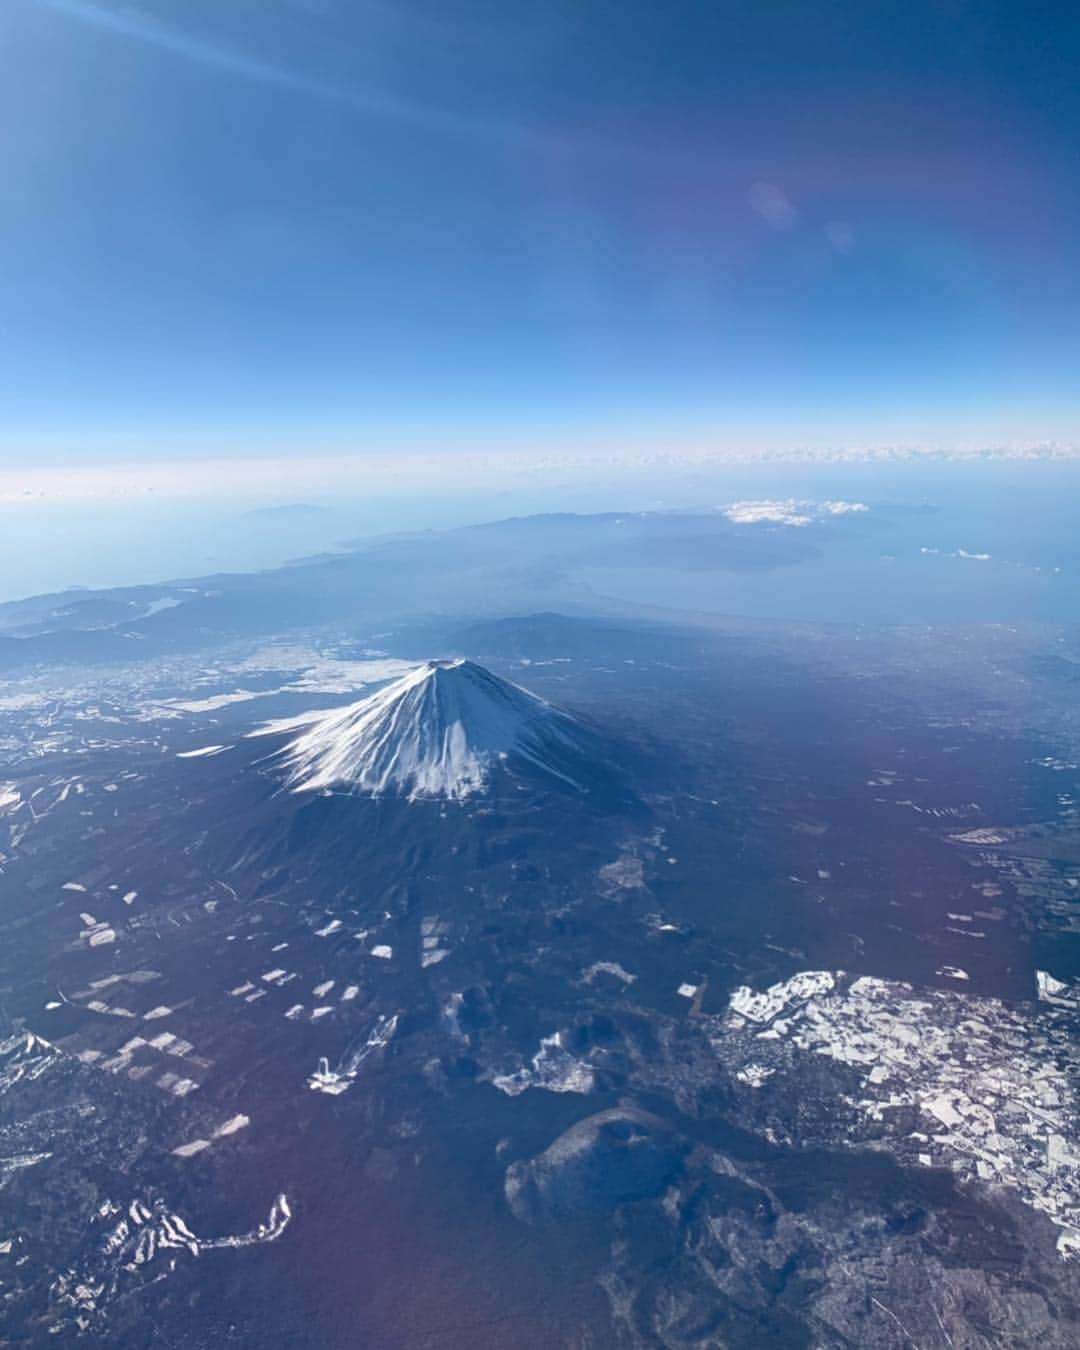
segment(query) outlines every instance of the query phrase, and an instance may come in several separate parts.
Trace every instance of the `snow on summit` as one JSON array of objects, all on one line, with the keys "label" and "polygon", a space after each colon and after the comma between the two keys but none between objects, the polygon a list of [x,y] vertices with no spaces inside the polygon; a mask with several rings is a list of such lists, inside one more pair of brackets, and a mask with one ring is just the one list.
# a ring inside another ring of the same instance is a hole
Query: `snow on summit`
[{"label": "snow on summit", "polygon": [[340,788],[367,795],[461,800],[486,789],[495,763],[530,765],[575,787],[582,786],[570,767],[575,756],[588,755],[586,731],[573,717],[469,660],[430,661],[373,694],[346,707],[270,722],[253,735],[296,733],[274,757],[286,770],[288,787],[295,792]]}]

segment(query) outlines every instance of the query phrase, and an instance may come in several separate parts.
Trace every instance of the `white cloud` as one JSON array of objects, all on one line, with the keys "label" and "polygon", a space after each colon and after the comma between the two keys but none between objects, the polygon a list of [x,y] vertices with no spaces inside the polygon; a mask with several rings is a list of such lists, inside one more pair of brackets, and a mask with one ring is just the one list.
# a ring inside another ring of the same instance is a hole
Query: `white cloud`
[{"label": "white cloud", "polygon": [[951,552],[942,553],[940,549],[932,547],[922,546],[919,552],[925,556],[942,556],[951,558],[984,562],[992,560],[992,554],[984,552],[973,552],[961,548]]},{"label": "white cloud", "polygon": [[825,224],[825,235],[836,252],[844,254],[850,251],[854,244],[854,233],[850,225],[843,221],[837,220]]},{"label": "white cloud", "polygon": [[799,213],[782,189],[775,184],[763,181],[753,183],[747,194],[747,199],[752,209],[774,229],[785,230],[793,228],[799,219]]},{"label": "white cloud", "polygon": [[792,499],[780,500],[763,499],[739,501],[721,508],[722,514],[731,522],[737,524],[753,524],[766,523],[800,527],[806,526],[823,517],[843,515],[869,511],[865,503],[834,500],[819,502]]}]

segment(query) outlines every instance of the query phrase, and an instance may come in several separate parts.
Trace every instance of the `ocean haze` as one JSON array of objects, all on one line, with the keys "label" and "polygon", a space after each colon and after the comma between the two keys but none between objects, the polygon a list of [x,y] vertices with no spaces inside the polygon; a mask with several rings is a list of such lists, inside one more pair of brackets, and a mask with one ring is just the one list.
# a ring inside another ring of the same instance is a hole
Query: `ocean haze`
[{"label": "ocean haze", "polygon": [[[779,619],[874,622],[1063,620],[1078,613],[1074,502],[1080,489],[1080,463],[1033,461],[940,463],[754,464],[553,468],[405,484],[373,483],[371,493],[268,501],[263,497],[22,501],[0,506],[0,598],[7,601],[77,586],[133,585],[259,569],[401,533],[445,529],[548,512],[713,512],[750,502],[734,514],[741,520],[766,515],[737,533],[753,551],[750,569],[729,551],[719,560],[687,539],[653,542],[632,557],[594,553],[579,577],[597,595],[664,607]],[[836,517],[824,555],[819,536],[827,521],[786,522],[830,501],[866,506],[868,511]],[[782,541],[782,567],[764,567],[769,540]]]}]

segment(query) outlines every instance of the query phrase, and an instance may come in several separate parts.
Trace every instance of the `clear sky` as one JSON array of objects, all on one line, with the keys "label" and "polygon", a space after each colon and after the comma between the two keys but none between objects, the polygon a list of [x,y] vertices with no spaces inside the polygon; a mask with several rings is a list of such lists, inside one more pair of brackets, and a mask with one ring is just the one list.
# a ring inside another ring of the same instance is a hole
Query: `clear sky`
[{"label": "clear sky", "polygon": [[0,454],[4,468],[146,458],[512,444],[652,443],[670,449],[903,442],[937,445],[1080,439],[1080,23],[1065,3],[700,0],[4,0],[0,8]]}]

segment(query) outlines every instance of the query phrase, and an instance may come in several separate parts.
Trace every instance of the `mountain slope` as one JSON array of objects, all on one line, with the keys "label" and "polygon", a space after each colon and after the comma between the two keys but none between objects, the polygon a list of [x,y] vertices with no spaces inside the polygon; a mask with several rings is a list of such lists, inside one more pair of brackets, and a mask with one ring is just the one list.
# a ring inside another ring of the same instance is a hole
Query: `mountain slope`
[{"label": "mountain slope", "polygon": [[471,661],[431,661],[374,694],[347,707],[269,723],[253,735],[290,733],[293,737],[273,756],[286,772],[287,785],[294,792],[340,789],[366,795],[461,800],[488,789],[493,771],[500,765],[512,770],[533,769],[581,791],[591,776],[597,751],[589,731],[573,717]]}]

